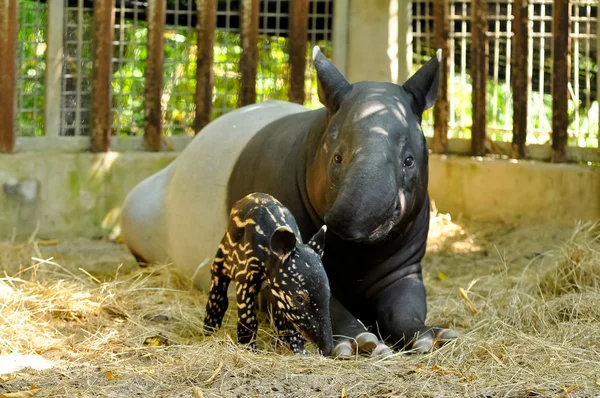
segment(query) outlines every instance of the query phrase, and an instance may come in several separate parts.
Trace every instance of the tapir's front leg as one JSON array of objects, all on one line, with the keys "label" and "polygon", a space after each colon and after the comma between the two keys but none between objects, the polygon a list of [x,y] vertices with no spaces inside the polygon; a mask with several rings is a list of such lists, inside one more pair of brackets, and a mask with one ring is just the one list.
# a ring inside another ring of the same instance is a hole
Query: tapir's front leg
[{"label": "tapir's front leg", "polygon": [[429,352],[443,344],[458,337],[458,333],[451,329],[425,326],[427,312],[425,288],[420,274],[411,274],[389,285],[375,295],[369,302],[369,308],[373,311],[377,328],[385,342],[400,349],[404,347],[419,352]]},{"label": "tapir's front leg", "polygon": [[294,326],[283,314],[280,310],[274,308],[274,316],[275,328],[277,332],[278,338],[284,341],[295,354],[306,354],[305,345],[305,340],[302,335]]},{"label": "tapir's front leg", "polygon": [[221,326],[222,320],[228,306],[228,302],[227,291],[231,278],[227,276],[225,270],[226,267],[223,249],[220,245],[211,268],[211,282],[206,309],[206,314],[204,324],[205,333],[208,335],[212,334],[215,330]]},{"label": "tapir's front leg", "polygon": [[350,358],[357,354],[369,354],[373,356],[380,356],[384,357],[392,354],[392,351],[373,334],[368,331],[363,324],[354,317],[333,295],[330,302],[330,309],[334,342],[334,348],[332,352],[332,356],[342,359]]},{"label": "tapir's front leg", "polygon": [[262,280],[251,273],[247,274],[238,273],[236,276],[236,290],[238,314],[238,323],[237,327],[238,341],[241,344],[248,345],[250,349],[256,349],[256,336],[258,327],[256,311],[256,301]]}]

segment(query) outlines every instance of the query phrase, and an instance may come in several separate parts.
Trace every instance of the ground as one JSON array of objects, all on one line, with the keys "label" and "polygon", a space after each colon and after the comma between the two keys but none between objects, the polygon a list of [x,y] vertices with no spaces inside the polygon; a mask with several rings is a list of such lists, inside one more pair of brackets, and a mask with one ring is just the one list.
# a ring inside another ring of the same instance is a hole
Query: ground
[{"label": "ground", "polygon": [[[574,222],[572,226],[495,224],[452,218],[433,212],[424,275],[428,296],[428,322],[455,327],[462,337],[432,354],[422,355],[399,353],[389,359],[363,358],[346,361],[326,359],[313,354],[302,358],[270,349],[271,329],[266,322],[261,323],[259,353],[250,353],[235,343],[235,312],[228,311],[225,328],[212,337],[203,337],[200,328],[206,301],[205,295],[190,288],[189,281],[164,264],[137,268],[121,258],[123,246],[110,242],[87,242],[120,253],[111,262],[104,256],[105,274],[87,274],[76,266],[94,263],[95,253],[86,260],[76,256],[61,257],[57,246],[66,243],[31,239],[30,243],[0,245],[0,267],[6,270],[0,286],[0,394],[26,392],[15,396],[66,397],[447,397],[600,396],[600,283],[600,224]],[[120,262],[130,264],[115,272]]]}]

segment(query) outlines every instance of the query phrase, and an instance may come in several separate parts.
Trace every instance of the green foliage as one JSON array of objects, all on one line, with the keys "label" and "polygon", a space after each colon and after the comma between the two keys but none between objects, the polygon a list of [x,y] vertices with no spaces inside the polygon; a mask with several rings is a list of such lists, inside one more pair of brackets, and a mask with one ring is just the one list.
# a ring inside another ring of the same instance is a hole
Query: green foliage
[{"label": "green foliage", "polygon": [[47,12],[46,7],[35,3],[19,0],[19,23],[17,52],[20,56],[18,61],[16,60],[18,80],[17,85],[17,124],[18,134],[22,136],[43,136],[44,82],[46,67],[45,58],[47,26],[41,22],[46,20]]},{"label": "green foliage", "polygon": [[[17,124],[20,136],[43,136],[44,83],[46,68],[45,62],[47,9],[45,4],[24,0],[19,0],[18,64],[18,107]],[[116,27],[111,86],[112,90],[112,118],[113,134],[124,136],[142,134],[144,125],[144,94],[148,31],[146,22],[138,21],[136,25],[126,25],[122,32]],[[165,34],[165,54],[162,104],[165,135],[194,134],[192,127],[195,115],[197,44],[195,30],[183,27],[167,27]],[[215,34],[214,57],[213,119],[239,106],[240,78],[239,70],[241,50],[239,33],[217,30]],[[288,96],[290,68],[286,37],[259,36],[259,62],[256,80],[256,94],[258,103],[269,99],[287,100]],[[472,122],[471,77],[465,73],[451,76],[449,90],[451,99],[449,137],[470,139],[470,127]],[[488,80],[488,133],[493,140],[508,141],[512,140],[512,92],[506,83],[497,84]],[[568,105],[571,117],[569,145],[598,147],[598,102],[593,102],[589,110],[571,100]],[[529,106],[530,120],[530,132],[527,138],[527,143],[545,143],[551,141],[552,97],[533,92]],[[74,43],[65,46],[68,71],[75,78],[78,74],[88,82],[81,87],[83,94],[89,95],[91,76],[91,16],[86,14],[83,32],[84,44],[79,50]],[[305,105],[311,108],[320,107],[314,70],[309,60],[306,71]],[[426,135],[433,136],[433,112],[431,108],[423,116],[423,128]],[[413,74],[433,53],[424,57],[414,54]],[[331,42],[317,42],[326,56],[331,57]],[[77,22],[77,11],[67,10],[70,23]],[[307,49],[306,58],[310,60],[312,49],[312,44]],[[580,112],[578,118],[574,117],[576,105]]]},{"label": "green foliage", "polygon": [[[512,141],[512,92],[509,85],[505,82],[495,83],[492,79],[488,79],[487,85],[488,91],[488,114],[487,133],[491,140],[498,141]],[[470,75],[466,74],[456,74],[450,78],[449,96],[452,100],[448,138],[471,139],[472,111],[472,81]],[[576,104],[572,97],[568,102],[568,109],[570,119],[568,145],[573,146],[597,148],[599,135],[598,102],[593,100],[589,109],[584,108],[583,100]],[[550,143],[552,138],[552,96],[532,91],[528,107],[529,117],[529,132],[526,139],[528,144],[543,144]],[[424,112],[423,121],[423,130],[426,136],[433,136],[433,108]],[[413,65],[412,74],[418,69],[420,65]],[[575,118],[575,110],[578,109],[579,117]]]}]

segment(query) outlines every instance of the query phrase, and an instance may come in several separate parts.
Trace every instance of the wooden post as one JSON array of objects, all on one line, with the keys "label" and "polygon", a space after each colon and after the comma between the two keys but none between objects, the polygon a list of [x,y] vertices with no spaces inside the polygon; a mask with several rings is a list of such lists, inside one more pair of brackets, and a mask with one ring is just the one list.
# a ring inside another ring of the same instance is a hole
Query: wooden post
[{"label": "wooden post", "polygon": [[448,0],[434,0],[434,27],[436,47],[442,50],[442,59],[440,67],[440,79],[437,98],[435,106],[433,110],[434,114],[434,133],[432,149],[433,153],[445,153],[447,148],[449,115],[448,83],[450,63],[449,40],[449,29]]},{"label": "wooden post", "polygon": [[196,112],[194,123],[194,130],[196,134],[206,125],[211,121],[212,115],[212,101],[214,74],[213,71],[214,36],[216,20],[216,13],[217,5],[216,0],[197,0],[197,62],[196,78],[197,84],[195,96]]},{"label": "wooden post", "polygon": [[164,36],[166,0],[153,0],[148,2],[147,14],[148,26],[147,54],[145,73],[145,104],[144,137],[145,146],[148,151],[158,151],[161,149],[162,127],[162,118],[161,103],[163,80],[164,46]]},{"label": "wooden post", "polygon": [[64,36],[64,7],[63,0],[47,0],[48,12],[46,61],[44,115],[44,132],[46,137],[57,137],[60,135],[61,123],[61,105],[62,83],[63,54],[64,48],[63,44]]},{"label": "wooden post", "polygon": [[111,65],[113,50],[112,46],[114,30],[114,15],[113,10],[114,4],[114,0],[98,0],[94,1],[93,22],[94,29],[93,34],[93,50],[92,59],[93,63],[92,80],[92,99],[91,110],[92,114],[91,125],[91,148],[92,152],[105,152],[110,150],[110,146],[111,72]]},{"label": "wooden post", "polygon": [[241,87],[239,101],[240,106],[251,104],[256,102],[256,78],[258,62],[258,36],[259,14],[259,4],[258,0],[241,0],[241,46],[242,50],[240,59]]},{"label": "wooden post", "polygon": [[471,147],[473,156],[481,156],[485,155],[485,147],[487,116],[487,88],[488,66],[488,44],[487,33],[488,29],[487,16],[487,0],[473,0],[472,5],[472,35],[471,58],[472,88],[472,138]]},{"label": "wooden post", "polygon": [[299,104],[303,104],[305,99],[305,84],[306,62],[307,39],[308,27],[308,0],[291,0],[290,21],[289,53],[290,71],[290,79],[289,100]]},{"label": "wooden post", "polygon": [[15,145],[16,87],[17,72],[16,69],[16,58],[17,40],[18,34],[17,25],[18,9],[17,0],[1,0],[0,3],[0,152],[13,152]]},{"label": "wooden post", "polygon": [[[398,60],[398,83],[401,84],[407,80],[411,75],[413,59],[412,13],[413,0],[398,0],[398,52],[397,56]],[[335,5],[336,9],[338,6],[338,1],[336,0]],[[335,19],[334,28],[337,23],[337,19]]]},{"label": "wooden post", "polygon": [[552,146],[553,150],[552,155],[552,162],[560,163],[566,161],[567,134],[569,121],[568,120],[568,105],[569,93],[568,86],[570,77],[569,42],[569,0],[554,0],[553,7],[553,62],[552,85]]},{"label": "wooden post", "polygon": [[525,158],[526,139],[527,133],[529,87],[528,76],[528,50],[529,34],[528,27],[529,23],[528,18],[528,14],[529,0],[515,0],[513,7],[513,46],[511,65],[511,80],[513,104],[513,132],[511,157],[517,159],[521,159]]}]

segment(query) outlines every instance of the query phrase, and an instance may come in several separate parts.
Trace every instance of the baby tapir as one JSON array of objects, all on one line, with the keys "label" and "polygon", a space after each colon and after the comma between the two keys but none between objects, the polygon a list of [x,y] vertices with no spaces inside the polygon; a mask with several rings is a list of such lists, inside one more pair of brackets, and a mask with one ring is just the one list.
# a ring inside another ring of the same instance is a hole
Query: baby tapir
[{"label": "baby tapir", "polygon": [[291,212],[272,196],[261,193],[254,193],[246,196],[235,203],[231,211],[226,232],[217,251],[211,270],[212,277],[204,324],[207,335],[220,326],[228,305],[227,291],[230,281],[235,280],[238,315],[238,342],[254,349],[257,329],[256,304],[258,293],[262,290],[272,310],[278,335],[295,353],[306,353],[303,336],[317,345],[324,355],[330,355],[333,343],[329,307],[331,294],[328,279],[321,260],[324,249],[326,226],[322,227],[307,244],[303,244],[299,229]]}]

